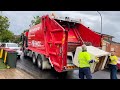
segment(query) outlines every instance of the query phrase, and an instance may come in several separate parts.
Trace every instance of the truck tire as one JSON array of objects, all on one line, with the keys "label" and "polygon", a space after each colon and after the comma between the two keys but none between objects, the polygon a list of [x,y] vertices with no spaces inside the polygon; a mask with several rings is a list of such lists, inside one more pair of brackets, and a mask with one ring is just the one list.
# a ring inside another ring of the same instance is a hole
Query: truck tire
[{"label": "truck tire", "polygon": [[20,59],[20,55],[19,56],[18,54],[17,59]]},{"label": "truck tire", "polygon": [[38,68],[42,70],[43,57],[45,56],[39,54],[37,58],[37,64]]},{"label": "truck tire", "polygon": [[33,64],[36,64],[36,57],[34,52],[32,55],[32,60]]},{"label": "truck tire", "polygon": [[25,50],[24,49],[23,54],[24,58],[28,57],[27,56],[27,54]]}]

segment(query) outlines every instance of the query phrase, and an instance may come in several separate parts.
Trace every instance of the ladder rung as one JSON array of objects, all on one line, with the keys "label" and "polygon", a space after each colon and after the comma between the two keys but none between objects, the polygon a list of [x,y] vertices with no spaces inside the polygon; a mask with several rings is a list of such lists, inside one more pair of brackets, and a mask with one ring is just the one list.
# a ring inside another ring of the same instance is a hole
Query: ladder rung
[{"label": "ladder rung", "polygon": [[60,41],[56,41],[55,44],[62,44],[62,42]]},{"label": "ladder rung", "polygon": [[56,55],[57,55],[57,54],[53,52],[49,52],[49,54]]},{"label": "ladder rung", "polygon": [[62,31],[62,29],[54,29],[50,32],[55,32]]}]

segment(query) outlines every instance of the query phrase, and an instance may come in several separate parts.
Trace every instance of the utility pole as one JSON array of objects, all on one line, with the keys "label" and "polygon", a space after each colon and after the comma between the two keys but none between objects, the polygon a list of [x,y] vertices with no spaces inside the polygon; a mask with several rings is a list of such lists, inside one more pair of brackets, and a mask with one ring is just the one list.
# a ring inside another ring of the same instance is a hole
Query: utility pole
[{"label": "utility pole", "polygon": [[[101,38],[102,39],[102,17],[101,13],[98,11],[97,11],[100,16],[101,20],[101,33],[100,31],[101,35]],[[101,45],[102,43],[102,41],[103,40],[101,40]],[[102,47],[102,45],[100,46]]]},{"label": "utility pole", "polygon": [[100,12],[98,11],[97,11],[101,18],[101,36],[102,34],[102,16]]}]

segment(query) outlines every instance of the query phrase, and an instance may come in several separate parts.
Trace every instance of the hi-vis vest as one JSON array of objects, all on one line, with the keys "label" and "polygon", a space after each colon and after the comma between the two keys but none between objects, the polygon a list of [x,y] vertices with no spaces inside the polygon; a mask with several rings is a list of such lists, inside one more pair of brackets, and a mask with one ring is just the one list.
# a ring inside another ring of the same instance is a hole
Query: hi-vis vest
[{"label": "hi-vis vest", "polygon": [[79,67],[82,68],[86,67],[90,67],[90,63],[89,63],[91,60],[90,54],[87,52],[80,52],[78,55]]},{"label": "hi-vis vest", "polygon": [[118,60],[119,59],[115,56],[110,56],[110,60],[111,60],[109,64],[116,65]]}]

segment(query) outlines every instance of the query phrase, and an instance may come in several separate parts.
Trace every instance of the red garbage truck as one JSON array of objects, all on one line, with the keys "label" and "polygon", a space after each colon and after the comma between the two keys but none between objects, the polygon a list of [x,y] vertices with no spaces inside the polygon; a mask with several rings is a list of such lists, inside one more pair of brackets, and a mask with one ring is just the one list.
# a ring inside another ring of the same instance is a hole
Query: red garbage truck
[{"label": "red garbage truck", "polygon": [[98,34],[93,31],[92,30],[81,23],[81,20],[78,20],[72,19],[68,17],[59,17],[47,15],[45,15],[40,18],[41,19],[41,23],[31,27],[29,30],[25,32],[23,38],[24,36],[23,43],[23,48],[24,56],[27,56],[32,57],[32,60],[34,64],[37,64],[38,68],[42,69],[42,70],[46,69],[50,69],[52,67],[58,72],[62,72],[77,69],[79,68],[75,66],[72,61],[73,59],[70,57],[69,57],[68,53],[71,53],[74,59],[74,55],[76,48],[76,47],[80,46],[84,43],[87,44],[91,44],[92,46],[99,47],[101,46],[101,35]]}]

